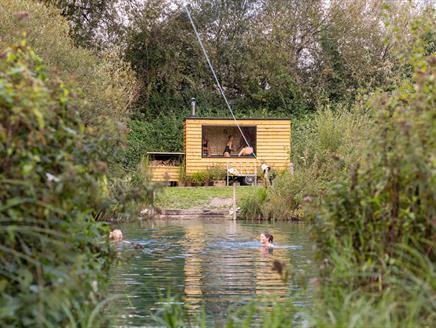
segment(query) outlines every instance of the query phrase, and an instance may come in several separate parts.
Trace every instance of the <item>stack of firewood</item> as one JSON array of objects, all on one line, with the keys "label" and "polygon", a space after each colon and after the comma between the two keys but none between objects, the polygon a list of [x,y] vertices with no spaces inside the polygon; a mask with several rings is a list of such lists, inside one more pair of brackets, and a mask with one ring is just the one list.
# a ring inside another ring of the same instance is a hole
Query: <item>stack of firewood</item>
[{"label": "stack of firewood", "polygon": [[152,165],[150,166],[178,166],[179,164],[180,163],[176,160],[172,159],[168,160],[152,160],[150,164]]}]

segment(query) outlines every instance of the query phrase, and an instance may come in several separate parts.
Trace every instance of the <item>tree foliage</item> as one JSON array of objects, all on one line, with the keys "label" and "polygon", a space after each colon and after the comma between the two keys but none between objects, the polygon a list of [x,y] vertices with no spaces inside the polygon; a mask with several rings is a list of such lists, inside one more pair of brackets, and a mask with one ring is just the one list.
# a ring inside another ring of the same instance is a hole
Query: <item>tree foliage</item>
[{"label": "tree foliage", "polygon": [[77,45],[89,48],[107,48],[106,44],[110,42],[112,36],[118,34],[121,27],[121,23],[116,4],[120,1],[114,0],[39,0],[49,5],[52,5],[60,9],[60,14],[69,21],[70,29],[70,34]]},{"label": "tree foliage", "polygon": [[108,135],[116,146],[127,133],[127,122],[129,118],[130,105],[137,95],[137,84],[132,71],[127,64],[120,60],[117,49],[107,50],[99,54],[89,50],[75,46],[69,34],[68,22],[60,16],[58,10],[37,2],[22,0],[4,0],[1,5],[3,10],[0,10],[0,46],[5,47],[19,41],[24,33],[29,44],[44,61],[49,75],[60,80],[64,81],[66,87],[75,95],[74,100],[77,104],[82,118],[87,125],[91,125],[97,129],[112,131]]},{"label": "tree foliage", "polygon": [[93,213],[104,207],[108,196],[101,184],[108,167],[100,160],[105,157],[104,144],[98,135],[91,134],[81,120],[71,93],[62,82],[48,79],[48,73],[40,58],[22,41],[20,45],[2,51],[0,59],[0,170],[0,222],[2,233],[0,237],[0,326],[60,326],[92,323],[83,321],[89,319],[92,310],[100,300],[107,264],[108,244],[101,242],[108,230],[93,221]]},{"label": "tree foliage", "polygon": [[[385,26],[387,10],[380,1],[333,1],[327,6],[321,1],[291,1],[231,0],[221,1],[197,0],[191,5],[192,15],[228,96],[241,111],[265,107],[272,112],[280,111],[285,115],[291,115],[317,104],[317,98],[323,96],[332,101],[351,100],[360,89],[374,88],[388,82],[393,72],[389,41]],[[215,99],[218,94],[183,8],[167,9],[164,1],[151,1],[134,17],[128,33],[126,57],[143,79],[145,91],[140,108],[149,113],[184,105],[191,96],[196,95],[201,99]]]},{"label": "tree foliage", "polygon": [[[407,69],[397,56],[398,49],[403,49],[411,37],[406,31],[410,29],[413,18],[422,14],[417,5],[369,0],[347,1],[325,1],[241,0],[227,0],[223,1],[195,0],[190,8],[195,23],[228,97],[238,116],[252,116],[259,112],[265,116],[300,117],[306,113],[316,111],[321,105],[342,103],[349,108],[355,99],[378,88],[391,89],[398,83]],[[156,0],[147,2],[132,15],[127,29],[125,59],[131,63],[141,82],[141,93],[132,110],[138,120],[154,121],[159,115],[176,115],[180,122],[188,113],[190,97],[197,97],[200,116],[228,115],[184,10],[181,6],[166,6],[166,1]],[[403,35],[403,43],[393,38],[394,33]]]}]

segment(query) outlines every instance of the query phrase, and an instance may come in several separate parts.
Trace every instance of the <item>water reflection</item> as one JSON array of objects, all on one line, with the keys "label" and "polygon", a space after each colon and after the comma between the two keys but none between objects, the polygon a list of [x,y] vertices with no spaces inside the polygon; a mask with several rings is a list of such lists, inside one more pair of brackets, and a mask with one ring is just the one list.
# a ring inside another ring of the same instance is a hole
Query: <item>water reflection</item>
[{"label": "water reflection", "polygon": [[[302,292],[297,280],[284,281],[278,273],[272,270],[274,260],[285,264],[294,273],[303,273],[308,279],[313,270],[309,261],[312,257],[311,244],[307,236],[307,226],[285,223],[266,223],[258,224],[227,221],[190,220],[178,221],[162,221],[145,222],[141,225],[127,225],[122,228],[126,240],[145,244],[145,249],[133,249],[124,244],[120,250],[122,261],[113,268],[110,290],[110,294],[121,295],[110,311],[115,326],[144,326],[153,322],[151,315],[159,306],[160,301],[169,293],[179,296],[187,311],[193,316],[203,309],[210,321],[220,321],[224,319],[228,308],[248,303],[257,297],[267,296],[277,301],[291,298],[294,304],[303,306],[310,303],[310,294]],[[258,239],[262,231],[268,231],[274,235],[274,240],[279,247],[269,250],[260,246]]]}]

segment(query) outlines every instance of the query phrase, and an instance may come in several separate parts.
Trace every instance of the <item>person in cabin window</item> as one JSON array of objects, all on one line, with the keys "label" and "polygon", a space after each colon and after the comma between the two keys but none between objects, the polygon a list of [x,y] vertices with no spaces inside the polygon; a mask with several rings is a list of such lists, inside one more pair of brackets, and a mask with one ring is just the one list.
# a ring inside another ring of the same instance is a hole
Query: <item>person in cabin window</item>
[{"label": "person in cabin window", "polygon": [[202,145],[202,153],[204,157],[208,157],[210,153],[209,142],[209,140],[205,138],[203,138]]},{"label": "person in cabin window", "polygon": [[223,154],[224,157],[229,157],[231,156],[231,152],[234,151],[233,141],[234,139],[232,135],[231,134],[228,138],[228,140],[225,148]]},{"label": "person in cabin window", "polygon": [[238,157],[244,156],[248,156],[253,154],[254,152],[253,148],[250,146],[248,146],[245,142],[244,144],[238,155]]}]

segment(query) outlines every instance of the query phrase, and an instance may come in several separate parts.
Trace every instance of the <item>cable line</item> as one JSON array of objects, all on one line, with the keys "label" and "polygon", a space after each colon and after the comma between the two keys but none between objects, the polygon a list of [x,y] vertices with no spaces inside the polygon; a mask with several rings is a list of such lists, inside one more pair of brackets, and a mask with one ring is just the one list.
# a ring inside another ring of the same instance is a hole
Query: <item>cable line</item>
[{"label": "cable line", "polygon": [[220,92],[237,126],[245,142],[249,147],[253,148],[253,153],[254,157],[257,158],[256,153],[255,155],[254,148],[250,144],[244,134],[240,126],[228,101],[223,88],[222,87],[216,74],[212,64],[198,32],[187,5],[184,5],[185,10],[192,26],[195,34],[202,50],[202,51],[214,78],[216,85]]}]

